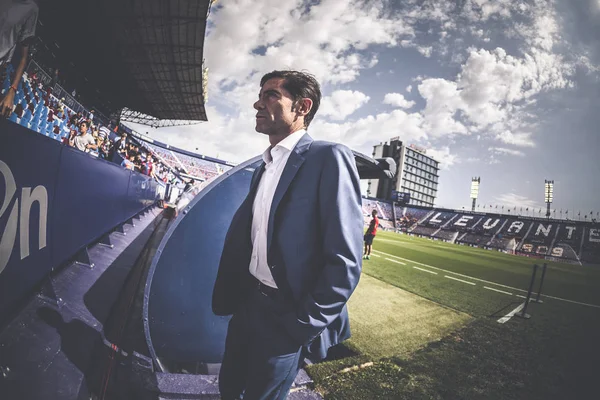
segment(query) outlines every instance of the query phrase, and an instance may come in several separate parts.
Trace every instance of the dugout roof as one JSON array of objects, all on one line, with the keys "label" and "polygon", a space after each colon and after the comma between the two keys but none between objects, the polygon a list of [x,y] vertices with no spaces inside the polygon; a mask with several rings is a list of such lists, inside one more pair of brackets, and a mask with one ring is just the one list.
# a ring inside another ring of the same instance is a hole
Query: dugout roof
[{"label": "dugout roof", "polygon": [[112,113],[124,107],[161,119],[206,120],[204,101],[203,54],[204,39],[211,0],[73,0],[51,1],[40,1],[39,23],[36,35],[40,39],[34,59],[39,60],[45,68],[59,68],[59,83],[62,79],[66,90],[76,89],[82,103],[95,107],[106,114]]}]

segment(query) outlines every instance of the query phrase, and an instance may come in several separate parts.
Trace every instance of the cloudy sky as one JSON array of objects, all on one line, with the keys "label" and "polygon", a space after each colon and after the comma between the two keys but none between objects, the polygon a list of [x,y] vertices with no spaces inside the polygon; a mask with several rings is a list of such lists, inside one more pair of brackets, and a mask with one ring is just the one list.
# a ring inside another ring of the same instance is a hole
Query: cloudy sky
[{"label": "cloudy sky", "polygon": [[308,132],[315,138],[340,142],[369,155],[374,145],[398,135],[405,143],[421,145],[443,164],[436,205],[457,208],[469,206],[470,177],[481,176],[480,205],[543,207],[543,183],[546,178],[555,180],[555,208],[600,212],[600,0],[400,0],[310,0],[218,0],[212,9],[205,44],[205,57],[209,70],[209,95],[207,110],[209,122],[187,127],[153,129],[137,125],[132,128],[173,145],[238,163],[262,152],[268,145],[266,137],[254,131],[254,112],[252,105],[258,95],[260,77],[270,70],[288,68],[308,70],[321,82],[324,100]]}]

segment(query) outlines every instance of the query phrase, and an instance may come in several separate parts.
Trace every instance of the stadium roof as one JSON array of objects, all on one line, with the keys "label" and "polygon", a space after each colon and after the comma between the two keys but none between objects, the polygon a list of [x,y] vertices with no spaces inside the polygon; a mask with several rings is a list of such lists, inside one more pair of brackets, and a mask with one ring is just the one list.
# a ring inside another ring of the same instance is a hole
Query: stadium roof
[{"label": "stadium roof", "polygon": [[114,113],[124,107],[159,119],[206,120],[205,106],[205,71],[203,67],[203,49],[206,26],[211,0],[64,0],[59,2],[47,1],[41,2],[37,35],[41,40],[34,58],[47,68],[59,68],[59,81],[64,80],[63,86],[70,91],[76,89],[82,103],[92,106],[107,114]]}]

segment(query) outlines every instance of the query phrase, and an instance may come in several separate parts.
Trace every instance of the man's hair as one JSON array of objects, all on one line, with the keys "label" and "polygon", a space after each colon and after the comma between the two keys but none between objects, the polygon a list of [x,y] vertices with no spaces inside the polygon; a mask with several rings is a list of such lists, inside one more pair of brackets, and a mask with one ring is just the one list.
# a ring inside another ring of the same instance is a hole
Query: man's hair
[{"label": "man's hair", "polygon": [[372,215],[374,216],[378,214],[378,211],[376,210],[372,210]]},{"label": "man's hair", "polygon": [[89,126],[87,122],[86,121],[82,121],[79,125],[80,128],[84,125],[87,127],[85,128],[89,128]]},{"label": "man's hair", "polygon": [[304,125],[307,129],[319,108],[321,97],[321,93],[319,84],[313,75],[302,72],[290,70],[277,70],[266,74],[262,78],[260,84],[261,88],[269,79],[279,78],[283,78],[284,80],[282,87],[291,94],[293,101],[292,109],[294,109],[299,101],[304,98],[308,98],[312,100],[313,104],[311,109],[308,114],[304,117]]}]

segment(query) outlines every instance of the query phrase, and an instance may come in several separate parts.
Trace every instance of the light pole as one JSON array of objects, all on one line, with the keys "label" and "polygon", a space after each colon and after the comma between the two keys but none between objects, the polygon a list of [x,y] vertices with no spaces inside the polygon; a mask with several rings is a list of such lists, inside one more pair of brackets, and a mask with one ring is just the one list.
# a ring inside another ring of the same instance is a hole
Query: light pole
[{"label": "light pole", "polygon": [[545,180],[545,202],[547,205],[547,209],[546,216],[549,220],[551,214],[550,211],[550,206],[553,201],[553,191],[554,181],[552,180]]},{"label": "light pole", "polygon": [[472,210],[474,213],[476,205],[476,201],[478,197],[480,182],[480,177],[474,177],[476,178],[472,178],[471,189],[471,194],[470,196],[472,200]]}]

